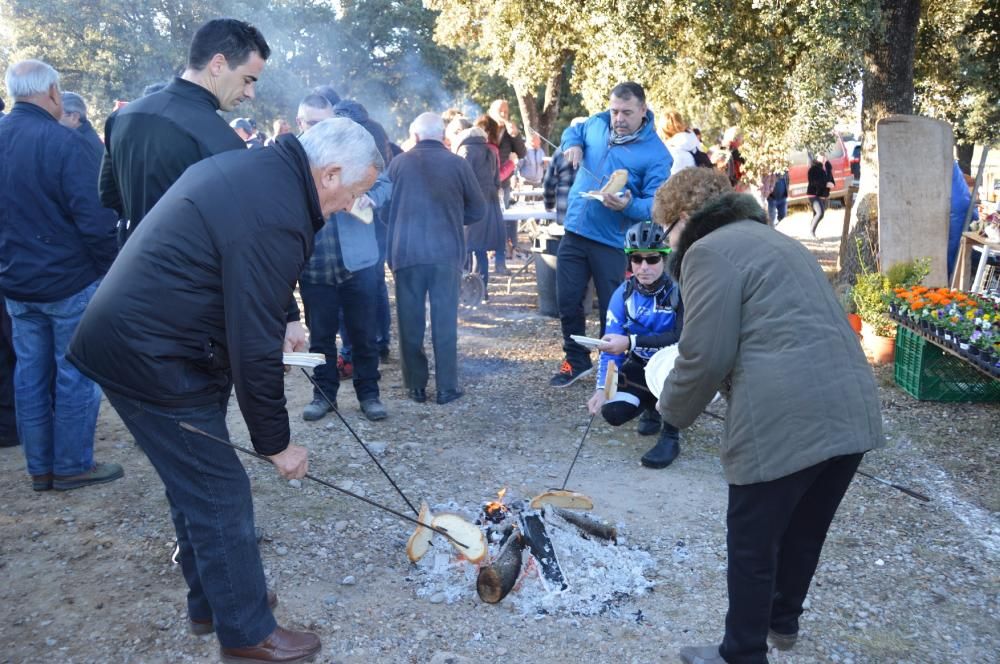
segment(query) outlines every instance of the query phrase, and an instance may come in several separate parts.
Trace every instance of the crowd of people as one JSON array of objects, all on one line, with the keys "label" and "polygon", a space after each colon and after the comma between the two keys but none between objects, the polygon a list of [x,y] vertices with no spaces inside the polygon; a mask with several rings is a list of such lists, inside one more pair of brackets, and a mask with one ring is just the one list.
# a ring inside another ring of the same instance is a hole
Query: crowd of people
[{"label": "crowd of people", "polygon": [[[395,146],[359,100],[342,99],[330,85],[304,91],[295,120],[298,133],[279,120],[270,139],[246,116],[227,123],[220,115],[254,98],[271,52],[263,34],[245,21],[217,18],[197,29],[182,74],[111,113],[99,138],[81,96],[60,90],[58,71],[38,59],[13,63],[4,80],[14,108],[0,122],[0,287],[5,303],[0,329],[0,445],[21,445],[34,491],[64,491],[119,480],[123,467],[93,459],[94,433],[102,391],[164,483],[177,538],[191,632],[216,634],[226,661],[307,661],[321,650],[316,634],[280,628],[271,612],[279,599],[267,589],[257,543],[249,478],[233,451],[202,434],[228,440],[226,413],[234,392],[256,452],[269,458],[282,478],[302,478],[308,470],[308,450],[292,442],[283,384],[283,352],[308,350],[340,360],[316,367],[314,396],[300,416],[314,422],[336,409],[340,380],[350,378],[363,416],[375,423],[390,416],[380,394],[380,364],[391,352],[386,266],[393,274],[400,365],[407,398],[425,403],[431,376],[424,342],[429,305],[436,403],[444,405],[463,397],[457,350],[459,285],[464,270],[476,270],[488,281],[490,251],[498,273],[517,246],[517,229],[503,220],[514,177],[541,189],[565,230],[558,249],[557,284],[563,360],[549,383],[565,389],[595,370],[590,348],[576,341],[587,332],[588,283],[593,281],[600,307],[597,388],[586,405],[615,427],[637,418],[640,433],[659,437],[640,462],[648,468],[666,468],[678,457],[680,436],[720,390],[729,403],[721,456],[729,488],[729,610],[722,645],[682,649],[684,662],[766,662],[768,646],[793,648],[804,602],[826,532],[863,453],[882,444],[875,380],[821,270],[803,245],[770,228],[767,211],[739,191],[743,177],[738,132],[724,138],[725,165],[719,170],[681,114],[668,112],[660,129],[640,84],[624,81],[610,91],[607,110],[572,122],[548,161],[536,131],[521,132],[501,99],[479,118],[425,112],[411,121],[406,149]],[[658,350],[674,347],[679,357],[662,390],[647,387],[643,370]],[[787,177],[775,176],[770,189],[779,218]],[[603,388],[613,375],[622,388],[609,400]],[[618,191],[601,188],[627,173]],[[300,292],[306,326],[293,293]]]}]

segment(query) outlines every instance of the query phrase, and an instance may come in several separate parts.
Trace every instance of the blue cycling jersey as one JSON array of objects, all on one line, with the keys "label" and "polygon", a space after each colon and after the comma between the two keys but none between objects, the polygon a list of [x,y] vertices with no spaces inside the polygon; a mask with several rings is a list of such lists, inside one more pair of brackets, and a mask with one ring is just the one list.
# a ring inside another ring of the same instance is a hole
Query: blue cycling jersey
[{"label": "blue cycling jersey", "polygon": [[629,336],[633,341],[631,351],[617,355],[601,351],[598,369],[597,382],[598,390],[604,387],[608,362],[614,361],[619,368],[628,356],[644,365],[659,349],[677,342],[682,327],[683,309],[677,285],[665,274],[661,286],[651,294],[643,294],[632,277],[617,288],[610,301],[606,317],[605,334],[615,334]]}]

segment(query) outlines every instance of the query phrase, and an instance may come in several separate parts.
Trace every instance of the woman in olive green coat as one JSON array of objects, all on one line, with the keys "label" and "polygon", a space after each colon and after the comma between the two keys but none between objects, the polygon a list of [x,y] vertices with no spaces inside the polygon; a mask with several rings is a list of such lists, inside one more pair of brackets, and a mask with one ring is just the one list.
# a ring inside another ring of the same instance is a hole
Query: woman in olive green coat
[{"label": "woman in olive green coat", "polygon": [[690,426],[719,390],[729,397],[721,458],[729,489],[727,528],[729,608],[722,645],[682,649],[681,660],[691,663],[767,663],[767,640],[780,649],[792,648],[797,637],[799,617],[830,523],[864,453],[884,445],[875,378],[819,263],[803,245],[768,226],[766,214],[750,196],[733,193],[724,175],[705,169],[688,169],[672,177],[656,194],[654,220],[668,228],[673,254],[670,268],[680,284],[687,314],[679,345],[679,356],[661,391],[660,410],[664,420],[679,428]]}]

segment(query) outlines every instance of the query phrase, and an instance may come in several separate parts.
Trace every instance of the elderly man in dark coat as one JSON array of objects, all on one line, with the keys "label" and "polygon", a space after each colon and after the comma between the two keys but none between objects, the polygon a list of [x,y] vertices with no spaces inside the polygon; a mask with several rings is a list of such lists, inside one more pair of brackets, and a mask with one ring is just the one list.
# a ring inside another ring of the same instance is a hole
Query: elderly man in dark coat
[{"label": "elderly man in dark coat", "polygon": [[256,539],[249,479],[232,449],[179,426],[184,423],[227,440],[226,413],[230,392],[234,389],[255,450],[269,458],[284,479],[302,478],[308,469],[306,448],[292,444],[284,395],[282,349],[285,315],[297,279],[313,247],[314,235],[330,214],[346,209],[373,184],[382,161],[369,134],[353,122],[335,118],[319,123],[300,139],[283,134],[270,149],[231,151],[191,166],[160,200],[124,248],[87,310],[71,346],[70,360],[105,388],[107,397],[164,482],[178,540],[182,570],[189,587],[188,612],[195,633],[217,632],[225,661],[279,662],[302,661],[320,651],[316,635],[278,628],[272,613]]},{"label": "elderly man in dark coat", "polygon": [[426,386],[429,378],[428,361],[423,349],[426,316],[425,301],[429,297],[436,372],[437,403],[445,404],[461,397],[457,373],[457,310],[461,270],[466,258],[464,226],[481,221],[486,213],[485,203],[473,170],[465,160],[451,153],[443,143],[445,129],[440,115],[425,112],[413,121],[409,131],[417,143],[411,150],[393,159],[387,171],[394,188],[389,210],[388,251],[389,264],[395,275],[397,312],[404,383],[412,400],[426,402]]},{"label": "elderly man in dark coat", "polygon": [[[8,90],[16,102],[10,114],[0,120],[0,287],[12,324],[13,348],[18,359],[14,373],[17,426],[35,491],[66,490],[117,479],[124,473],[118,464],[94,464],[94,435],[100,400],[100,389],[65,360],[66,349],[82,313],[115,256],[114,213],[99,204],[96,187],[99,159],[79,133],[58,124],[63,111],[58,72],[42,61],[28,60],[10,65],[5,77]],[[9,430],[0,432],[8,443],[17,440]],[[8,355],[0,367],[7,371],[11,359]],[[8,401],[10,395],[0,393],[1,401]]]},{"label": "elderly man in dark coat", "polygon": [[767,663],[768,639],[781,650],[792,648],[797,638],[803,605],[828,529],[864,453],[884,445],[878,396],[873,374],[822,269],[809,251],[799,242],[771,229],[765,212],[750,196],[733,193],[725,173],[695,167],[678,172],[657,192],[653,219],[671,230],[672,274],[679,281],[685,305],[685,321],[678,348],[679,356],[661,391],[660,410],[664,421],[682,429],[691,425],[720,389],[729,395],[721,457],[729,492],[727,527],[729,609],[722,644],[681,649],[681,660],[690,664]]}]

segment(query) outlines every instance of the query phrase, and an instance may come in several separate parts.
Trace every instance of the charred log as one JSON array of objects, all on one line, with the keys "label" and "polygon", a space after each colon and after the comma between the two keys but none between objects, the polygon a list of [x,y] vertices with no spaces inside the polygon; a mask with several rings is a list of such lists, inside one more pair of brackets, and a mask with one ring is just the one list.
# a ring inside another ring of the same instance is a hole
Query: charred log
[{"label": "charred log", "polygon": [[538,561],[543,579],[560,590],[566,589],[568,585],[557,559],[553,545],[545,529],[544,522],[539,514],[528,514],[521,517],[522,531],[532,556]]},{"label": "charred log", "polygon": [[505,535],[505,539],[497,556],[490,564],[482,567],[479,572],[477,579],[477,591],[481,599],[488,603],[498,603],[511,591],[520,575],[522,564],[522,554],[525,548],[524,539],[516,530],[510,529]]},{"label": "charred log", "polygon": [[585,536],[588,535],[602,539],[611,541],[617,545],[617,529],[613,524],[585,513],[553,507],[552,512],[569,523],[577,527]]}]

